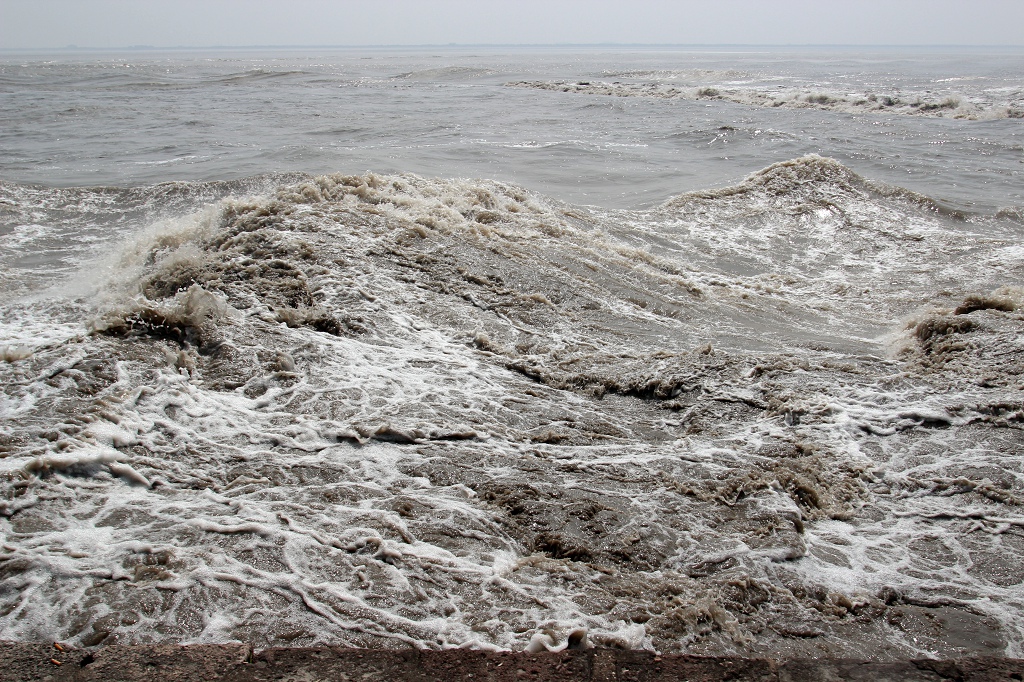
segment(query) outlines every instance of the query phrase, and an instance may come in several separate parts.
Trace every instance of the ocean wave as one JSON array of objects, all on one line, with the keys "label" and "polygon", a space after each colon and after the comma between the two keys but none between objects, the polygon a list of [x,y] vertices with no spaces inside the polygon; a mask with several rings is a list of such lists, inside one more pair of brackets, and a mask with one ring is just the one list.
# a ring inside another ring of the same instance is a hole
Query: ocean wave
[{"label": "ocean wave", "polygon": [[622,78],[652,80],[679,80],[689,82],[707,82],[712,81],[716,82],[745,80],[751,78],[751,74],[743,71],[728,69],[689,69],[675,70],[667,69],[649,70],[635,69],[636,70],[613,71],[606,71],[601,75],[605,78]]},{"label": "ocean wave", "polygon": [[407,72],[392,76],[393,79],[419,81],[450,81],[467,80],[494,75],[499,72],[487,68],[456,66],[448,66]]},{"label": "ocean wave", "polygon": [[932,91],[917,93],[884,93],[868,92],[852,94],[820,88],[811,90],[796,88],[767,90],[752,86],[738,86],[734,83],[694,88],[667,84],[658,79],[649,82],[561,81],[520,81],[505,83],[509,87],[525,88],[577,94],[703,101],[722,101],[761,107],[813,109],[850,113],[860,113],[982,120],[1005,118],[1024,118],[1024,94],[1018,88],[995,99],[962,96],[955,93],[935,95]]},{"label": "ocean wave", "polygon": [[650,211],[609,211],[570,205],[504,182],[373,174],[94,190],[3,186],[8,209],[93,213],[150,205],[192,206],[118,238],[118,246],[85,268],[94,296],[48,294],[5,301],[0,372],[0,521],[6,539],[0,559],[0,631],[6,638],[58,640],[88,646],[104,642],[249,642],[406,647],[560,648],[584,630],[591,644],[684,652],[852,656],[874,659],[990,653],[1020,655],[1024,602],[1017,562],[1024,484],[1017,465],[1024,408],[1023,255],[1007,218],[946,212],[932,199],[870,181],[831,159],[805,156],[760,170],[732,188],[679,195]]}]

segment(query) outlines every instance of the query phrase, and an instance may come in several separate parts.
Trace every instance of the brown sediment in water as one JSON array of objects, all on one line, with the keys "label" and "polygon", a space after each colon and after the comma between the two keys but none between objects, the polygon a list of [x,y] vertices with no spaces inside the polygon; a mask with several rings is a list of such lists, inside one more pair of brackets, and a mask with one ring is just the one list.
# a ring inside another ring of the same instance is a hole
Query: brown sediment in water
[{"label": "brown sediment in water", "polygon": [[0,642],[0,662],[5,680],[88,680],[127,681],[161,679],[165,682],[257,680],[419,680],[481,679],[496,682],[527,679],[543,681],[576,680],[615,682],[630,680],[772,681],[871,680],[987,682],[997,680],[1020,680],[1024,675],[1024,660],[989,657],[944,660],[916,659],[882,663],[851,659],[783,659],[658,655],[650,652],[607,649],[535,653],[489,652],[459,649],[442,651],[349,649],[337,647],[254,649],[247,644],[110,646],[90,650],[68,649],[56,644]]},{"label": "brown sediment in water", "polygon": [[[512,186],[375,177],[321,177],[259,202],[226,201],[219,222],[145,248],[138,270],[85,334],[5,364],[5,396],[26,406],[16,429],[0,434],[0,454],[15,458],[0,476],[0,511],[16,539],[0,561],[6,638],[28,640],[52,637],[100,651],[161,640],[362,647],[479,645],[515,649],[586,626],[593,645],[755,660],[872,658],[876,667],[920,657],[1018,655],[1021,404],[1020,293],[991,283],[947,297],[906,322],[895,358],[859,354],[862,312],[891,319],[938,284],[892,286],[951,258],[962,236],[924,219],[934,212],[915,198],[877,191],[835,161],[810,157],[767,168],[731,191],[687,195],[649,215],[642,233],[600,216],[535,201]],[[738,239],[721,234],[755,205],[766,251],[779,250],[784,276],[707,274],[688,259],[722,262]],[[808,284],[805,272],[837,278],[817,264],[834,250],[788,249],[808,231],[801,216],[819,215],[817,241],[840,240],[864,267],[825,284]],[[856,222],[863,195],[890,221]],[[672,261],[658,245],[684,239],[687,260]],[[83,524],[118,540],[80,546]],[[710,217],[679,225],[704,210],[733,217],[710,230]],[[871,275],[896,252],[898,274]],[[814,333],[827,318],[841,332]],[[812,305],[827,299],[832,312],[821,316]],[[861,305],[855,293],[883,291]],[[727,335],[757,342],[729,347]]]}]

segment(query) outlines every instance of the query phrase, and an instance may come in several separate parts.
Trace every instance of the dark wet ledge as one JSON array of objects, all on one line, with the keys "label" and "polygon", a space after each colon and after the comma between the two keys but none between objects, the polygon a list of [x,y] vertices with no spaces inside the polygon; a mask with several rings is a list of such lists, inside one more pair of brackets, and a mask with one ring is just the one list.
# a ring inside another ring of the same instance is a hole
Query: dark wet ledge
[{"label": "dark wet ledge", "polygon": [[0,680],[100,680],[112,682],[146,680],[165,682],[202,681],[276,681],[408,680],[420,682],[471,680],[498,682],[584,680],[596,682],[646,681],[651,680],[816,682],[822,680],[861,680],[873,682],[905,682],[953,680],[967,682],[1024,680],[1024,660],[986,657],[949,660],[907,660],[892,662],[824,659],[783,661],[757,658],[656,655],[649,652],[600,649],[539,654],[468,651],[369,650],[324,647],[254,649],[246,645],[170,645],[110,646],[84,650],[67,648],[61,651],[52,644],[1,642],[0,647]]}]

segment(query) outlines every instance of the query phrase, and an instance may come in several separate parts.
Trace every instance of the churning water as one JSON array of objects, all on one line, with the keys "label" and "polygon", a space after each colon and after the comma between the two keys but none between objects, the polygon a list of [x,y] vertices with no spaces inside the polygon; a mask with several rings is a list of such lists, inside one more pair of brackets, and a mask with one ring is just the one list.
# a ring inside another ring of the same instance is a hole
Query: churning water
[{"label": "churning water", "polygon": [[1024,55],[1012,53],[474,51],[452,50],[5,56],[0,61],[0,637],[95,643],[169,641],[558,649],[585,629],[589,643],[675,652],[882,658],[1024,653],[1024,146]]}]

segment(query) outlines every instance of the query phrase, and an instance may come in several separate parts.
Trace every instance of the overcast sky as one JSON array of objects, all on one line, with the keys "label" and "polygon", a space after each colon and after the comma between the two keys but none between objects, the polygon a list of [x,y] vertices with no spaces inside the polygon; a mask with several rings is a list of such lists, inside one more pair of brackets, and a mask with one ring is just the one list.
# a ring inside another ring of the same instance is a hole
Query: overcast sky
[{"label": "overcast sky", "polygon": [[1024,0],[57,0],[0,0],[0,48],[95,47],[153,46],[360,45],[622,43],[695,44],[1024,45]]}]

